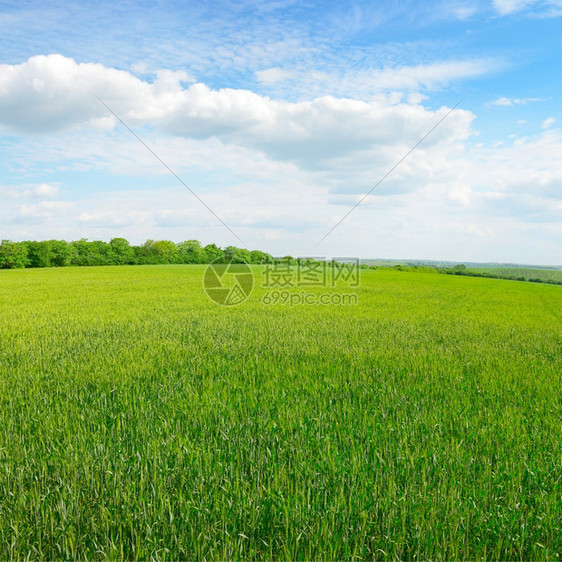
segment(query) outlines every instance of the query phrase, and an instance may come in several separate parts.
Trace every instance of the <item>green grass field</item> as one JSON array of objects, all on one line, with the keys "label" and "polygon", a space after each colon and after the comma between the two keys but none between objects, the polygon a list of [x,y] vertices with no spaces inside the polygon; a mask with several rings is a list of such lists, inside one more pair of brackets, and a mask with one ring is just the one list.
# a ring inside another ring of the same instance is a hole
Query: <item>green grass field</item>
[{"label": "green grass field", "polygon": [[543,282],[551,282],[562,283],[562,269],[531,268],[523,267],[488,267],[486,268],[468,268],[474,272],[495,275],[495,276],[514,279],[520,278],[529,281],[539,280]]},{"label": "green grass field", "polygon": [[203,266],[140,266],[0,271],[0,558],[224,559],[239,558],[344,559],[557,559],[562,551],[562,287],[488,279],[377,270],[363,272],[356,306],[265,306],[259,288],[239,307],[217,307],[202,290]]}]

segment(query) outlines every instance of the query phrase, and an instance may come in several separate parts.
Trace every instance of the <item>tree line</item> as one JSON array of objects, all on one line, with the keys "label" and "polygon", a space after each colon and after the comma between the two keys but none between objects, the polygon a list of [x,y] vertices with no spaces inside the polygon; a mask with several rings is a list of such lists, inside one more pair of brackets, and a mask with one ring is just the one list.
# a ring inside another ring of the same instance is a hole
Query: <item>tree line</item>
[{"label": "tree line", "polygon": [[[29,241],[17,242],[2,240],[0,244],[0,269],[37,268],[75,266],[136,265],[179,264],[207,264],[219,259],[235,263],[260,264],[269,264],[280,261],[291,264],[315,262],[315,259],[286,256],[279,260],[260,250],[249,250],[232,246],[221,248],[214,243],[203,246],[198,240],[189,240],[177,243],[167,240],[147,240],[143,245],[132,245],[124,238],[113,238],[110,242],[81,240],[68,242],[63,240]],[[472,271],[463,264],[459,264],[451,268],[441,268],[411,264],[390,266],[381,266],[361,264],[361,269],[388,269],[480,277],[509,279],[513,280],[562,285],[558,280],[519,276],[490,272]]]},{"label": "tree line", "polygon": [[500,271],[496,272],[488,271],[476,271],[469,269],[463,264],[460,264],[452,268],[448,268],[440,269],[438,272],[450,275],[459,275],[464,276],[488,278],[539,283],[558,285],[562,285],[562,281],[555,279],[542,278],[534,276],[534,270],[529,271],[530,275],[518,275],[506,273]]},{"label": "tree line", "polygon": [[370,269],[390,269],[398,271],[410,271],[451,275],[476,277],[498,279],[539,283],[558,285],[562,285],[562,281],[555,279],[536,277],[535,270],[530,270],[528,276],[511,274],[499,271],[498,272],[486,271],[475,271],[467,268],[465,264],[458,264],[452,267],[442,267],[422,266],[411,263],[406,265],[382,266],[370,266]]},{"label": "tree line", "polygon": [[78,266],[169,264],[208,264],[220,258],[237,263],[261,264],[274,262],[270,254],[257,250],[251,251],[233,246],[221,248],[214,244],[203,245],[195,239],[177,243],[167,240],[147,240],[143,245],[133,245],[123,238],[113,238],[110,242],[81,240],[68,242],[64,240],[31,241],[15,242],[3,239],[0,245],[0,269],[34,268]]}]

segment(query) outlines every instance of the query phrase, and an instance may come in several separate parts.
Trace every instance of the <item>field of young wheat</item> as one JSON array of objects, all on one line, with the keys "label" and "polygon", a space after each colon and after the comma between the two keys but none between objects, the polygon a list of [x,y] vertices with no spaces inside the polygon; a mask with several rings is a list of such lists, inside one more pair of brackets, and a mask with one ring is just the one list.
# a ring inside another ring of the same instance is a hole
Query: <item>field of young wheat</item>
[{"label": "field of young wheat", "polygon": [[487,275],[499,278],[505,278],[523,280],[537,282],[543,282],[557,284],[562,284],[562,269],[533,268],[527,267],[488,267],[486,268],[470,268],[471,272],[481,274]]},{"label": "field of young wheat", "polygon": [[133,266],[0,271],[0,558],[222,559],[239,558],[342,559],[556,559],[562,551],[562,287],[488,279],[378,270],[362,272],[356,303],[338,306],[264,302],[265,289],[256,286],[247,302],[231,307],[215,305],[202,290],[204,266]]}]

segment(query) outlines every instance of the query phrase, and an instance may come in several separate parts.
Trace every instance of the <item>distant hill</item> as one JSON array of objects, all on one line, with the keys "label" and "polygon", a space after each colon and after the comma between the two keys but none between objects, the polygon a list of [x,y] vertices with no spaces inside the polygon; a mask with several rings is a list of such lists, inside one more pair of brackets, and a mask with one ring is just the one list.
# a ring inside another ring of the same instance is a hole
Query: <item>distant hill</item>
[{"label": "distant hill", "polygon": [[370,258],[361,260],[361,264],[391,267],[397,265],[425,266],[438,267],[453,267],[460,264],[464,264],[469,269],[516,269],[547,270],[562,271],[562,265],[544,265],[526,264],[506,263],[488,262],[448,261],[442,260],[392,259],[386,259]]}]

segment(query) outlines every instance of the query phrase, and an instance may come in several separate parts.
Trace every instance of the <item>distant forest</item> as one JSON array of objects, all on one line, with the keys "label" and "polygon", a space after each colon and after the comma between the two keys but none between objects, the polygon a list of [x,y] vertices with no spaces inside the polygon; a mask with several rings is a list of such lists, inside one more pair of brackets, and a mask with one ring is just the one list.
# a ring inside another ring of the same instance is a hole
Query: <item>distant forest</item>
[{"label": "distant forest", "polygon": [[[208,264],[220,259],[233,263],[264,264],[283,262],[293,264],[304,264],[318,261],[311,258],[295,258],[291,256],[276,258],[265,252],[258,250],[249,250],[232,246],[221,248],[214,244],[203,246],[196,240],[190,240],[178,243],[166,240],[147,240],[143,245],[131,245],[125,238],[113,238],[110,242],[81,240],[69,242],[62,240],[32,241],[16,242],[4,240],[0,243],[0,269],[39,268],[73,266],[140,265],[175,264]],[[492,278],[562,285],[562,272],[556,271],[522,268],[494,268],[475,270],[467,268],[463,263],[452,267],[435,267],[411,264],[381,265],[369,265],[363,262],[361,269],[406,271]],[[341,263],[331,260],[330,265],[343,267]]]},{"label": "distant forest", "polygon": [[133,265],[158,264],[206,264],[221,258],[237,263],[261,264],[273,262],[273,256],[258,250],[251,251],[233,246],[229,246],[222,249],[215,244],[202,245],[198,240],[190,240],[178,243],[166,240],[157,241],[149,240],[141,245],[131,245],[125,238],[113,238],[110,242],[81,240],[69,242],[62,240],[32,241],[16,242],[4,240],[0,243],[0,269],[61,267],[69,266]]}]

